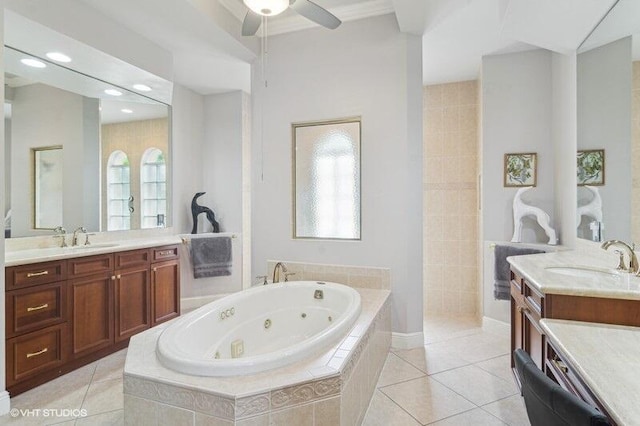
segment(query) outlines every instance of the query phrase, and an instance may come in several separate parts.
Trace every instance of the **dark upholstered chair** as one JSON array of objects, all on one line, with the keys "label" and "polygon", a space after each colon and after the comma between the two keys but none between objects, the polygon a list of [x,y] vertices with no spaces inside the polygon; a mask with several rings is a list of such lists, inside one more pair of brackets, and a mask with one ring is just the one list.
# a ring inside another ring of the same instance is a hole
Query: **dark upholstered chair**
[{"label": "dark upholstered chair", "polygon": [[565,390],[543,373],[537,366],[526,352],[517,348],[513,355],[516,367],[521,383],[527,413],[532,426],[602,426],[611,424],[602,413],[592,406]]}]

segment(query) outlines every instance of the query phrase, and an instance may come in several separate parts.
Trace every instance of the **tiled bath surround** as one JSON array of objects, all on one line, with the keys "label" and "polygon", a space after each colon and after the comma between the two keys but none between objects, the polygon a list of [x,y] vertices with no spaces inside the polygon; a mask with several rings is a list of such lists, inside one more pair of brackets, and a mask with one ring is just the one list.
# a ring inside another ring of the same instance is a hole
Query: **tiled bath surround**
[{"label": "tiled bath surround", "polygon": [[356,324],[345,338],[331,349],[322,353],[315,359],[308,359],[286,367],[249,376],[218,378],[189,376],[164,368],[157,359],[155,353],[156,341],[166,324],[147,331],[133,337],[129,347],[124,373],[124,393],[125,425],[183,424],[190,425],[348,425],[360,423],[364,416],[388,352],[391,339],[390,292],[382,290],[359,289],[362,299],[362,312]]},{"label": "tiled bath surround", "polygon": [[479,101],[477,80],[428,86],[423,90],[424,148],[424,292],[424,315],[449,314],[475,316],[479,311],[478,236],[478,151]]},{"label": "tiled bath surround", "polygon": [[[296,262],[281,260],[286,266],[288,271],[296,274],[289,278],[290,280],[311,281],[328,281],[342,284],[357,288],[364,288],[390,290],[390,269],[387,268],[320,264]],[[271,280],[273,276],[273,271],[277,261],[269,260],[267,263],[268,279]],[[281,281],[285,278],[281,276]]]}]

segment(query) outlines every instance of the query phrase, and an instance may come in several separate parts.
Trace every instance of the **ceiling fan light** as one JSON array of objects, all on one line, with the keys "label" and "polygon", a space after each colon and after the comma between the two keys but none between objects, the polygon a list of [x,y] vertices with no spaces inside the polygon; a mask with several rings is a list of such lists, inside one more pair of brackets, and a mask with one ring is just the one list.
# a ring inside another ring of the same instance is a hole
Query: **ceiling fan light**
[{"label": "ceiling fan light", "polygon": [[279,14],[285,11],[289,5],[289,0],[243,0],[244,4],[250,9],[254,12],[260,15],[267,16],[274,16]]}]

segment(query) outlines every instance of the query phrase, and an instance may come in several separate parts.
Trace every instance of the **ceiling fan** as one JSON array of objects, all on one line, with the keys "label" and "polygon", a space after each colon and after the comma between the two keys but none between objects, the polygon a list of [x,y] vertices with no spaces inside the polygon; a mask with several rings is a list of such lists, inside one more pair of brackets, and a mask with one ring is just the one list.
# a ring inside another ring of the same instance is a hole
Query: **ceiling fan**
[{"label": "ceiling fan", "polygon": [[262,17],[268,17],[277,15],[283,12],[289,7],[299,14],[320,25],[330,29],[335,29],[341,24],[340,20],[330,12],[320,6],[309,0],[243,0],[243,2],[249,9],[242,24],[242,36],[251,36],[256,34],[262,22]]}]

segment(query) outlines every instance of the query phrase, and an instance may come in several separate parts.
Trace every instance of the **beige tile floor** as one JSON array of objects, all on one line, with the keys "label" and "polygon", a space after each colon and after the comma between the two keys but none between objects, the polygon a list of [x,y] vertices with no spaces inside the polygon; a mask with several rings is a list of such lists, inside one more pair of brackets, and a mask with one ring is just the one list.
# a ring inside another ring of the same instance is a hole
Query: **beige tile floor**
[{"label": "beige tile floor", "polygon": [[[509,333],[483,330],[475,319],[429,318],[425,323],[425,347],[411,350],[391,350],[388,357],[364,421],[364,426],[408,426],[429,424],[438,426],[529,425],[523,405],[509,369]],[[11,399],[11,407],[20,411],[16,417],[8,415],[0,417],[0,425],[123,425],[122,371],[126,354],[123,350]],[[37,409],[42,410],[35,416]]]},{"label": "beige tile floor", "polygon": [[452,426],[491,426],[498,425],[529,426],[524,406],[510,371],[510,339],[508,330],[484,330],[476,318],[461,318],[433,317],[425,320],[425,347],[409,350],[390,350],[364,421],[364,426],[406,426],[423,425]]}]

